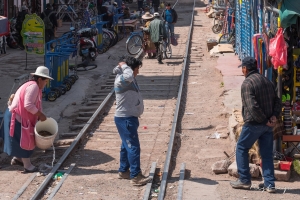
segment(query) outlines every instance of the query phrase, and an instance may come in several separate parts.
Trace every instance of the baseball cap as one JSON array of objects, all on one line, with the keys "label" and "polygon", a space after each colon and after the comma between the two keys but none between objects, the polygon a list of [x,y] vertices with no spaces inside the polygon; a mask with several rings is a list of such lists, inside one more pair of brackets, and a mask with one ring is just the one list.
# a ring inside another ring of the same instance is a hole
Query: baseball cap
[{"label": "baseball cap", "polygon": [[171,4],[169,3],[167,3],[166,6],[171,6]]},{"label": "baseball cap", "polygon": [[257,68],[257,62],[255,58],[251,57],[246,57],[242,60],[242,64],[237,67],[241,67],[245,66],[248,70],[252,71],[250,70],[256,70]]}]

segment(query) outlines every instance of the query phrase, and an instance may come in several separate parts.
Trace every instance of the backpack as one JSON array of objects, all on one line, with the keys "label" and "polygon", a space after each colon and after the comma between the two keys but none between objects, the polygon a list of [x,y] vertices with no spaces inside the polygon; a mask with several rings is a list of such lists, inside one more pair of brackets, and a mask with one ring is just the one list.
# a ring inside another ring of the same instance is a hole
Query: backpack
[{"label": "backpack", "polygon": [[49,15],[46,15],[45,11],[44,13],[43,13],[45,17],[44,16],[43,22],[44,20],[45,29],[52,29],[53,27],[53,25],[49,17],[53,12],[50,12]]}]

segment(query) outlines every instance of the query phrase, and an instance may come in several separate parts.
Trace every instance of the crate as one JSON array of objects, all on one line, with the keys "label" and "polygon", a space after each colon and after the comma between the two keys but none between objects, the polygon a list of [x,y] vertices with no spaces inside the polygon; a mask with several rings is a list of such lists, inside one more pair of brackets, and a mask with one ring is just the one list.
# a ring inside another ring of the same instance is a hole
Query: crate
[{"label": "crate", "polygon": [[286,161],[280,161],[280,165],[279,163],[280,167],[280,170],[286,171],[290,171],[290,169],[292,162]]},{"label": "crate", "polygon": [[207,42],[207,47],[208,53],[214,46],[218,45],[218,42]]}]

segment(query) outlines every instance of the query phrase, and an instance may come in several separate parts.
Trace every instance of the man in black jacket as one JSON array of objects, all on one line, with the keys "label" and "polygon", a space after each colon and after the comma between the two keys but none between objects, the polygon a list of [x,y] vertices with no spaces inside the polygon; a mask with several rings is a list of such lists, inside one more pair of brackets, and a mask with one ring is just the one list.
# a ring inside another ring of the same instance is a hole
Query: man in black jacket
[{"label": "man in black jacket", "polygon": [[166,8],[163,12],[162,15],[163,21],[164,19],[167,33],[168,35],[170,31],[171,33],[171,37],[174,37],[174,25],[177,21],[177,14],[175,10],[171,8],[171,4],[169,3],[166,4]]},{"label": "man in black jacket", "polygon": [[46,43],[54,39],[54,30],[57,26],[58,27],[57,21],[56,14],[52,9],[52,7],[50,3],[46,4],[46,10],[41,14],[41,18],[44,22],[45,30],[45,43]]},{"label": "man in black jacket", "polygon": [[273,128],[276,124],[277,118],[279,117],[281,110],[281,102],[276,93],[274,84],[258,72],[257,63],[256,59],[252,57],[247,57],[243,59],[241,66],[245,79],[241,86],[242,106],[242,113],[244,124],[236,146],[236,161],[238,170],[239,178],[237,181],[231,181],[230,183],[233,188],[238,189],[251,189],[251,178],[249,166],[249,150],[258,139],[259,149],[262,159],[262,171],[264,183],[258,185],[260,187],[270,193],[275,193],[275,183],[273,157]]}]

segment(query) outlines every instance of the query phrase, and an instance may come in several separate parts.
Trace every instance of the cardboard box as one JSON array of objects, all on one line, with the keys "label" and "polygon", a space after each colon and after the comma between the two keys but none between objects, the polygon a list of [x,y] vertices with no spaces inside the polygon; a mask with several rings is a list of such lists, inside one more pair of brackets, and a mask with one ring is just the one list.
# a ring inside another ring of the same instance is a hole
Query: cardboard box
[{"label": "cardboard box", "polygon": [[218,45],[218,42],[207,42],[207,47],[208,53],[214,46]]}]

